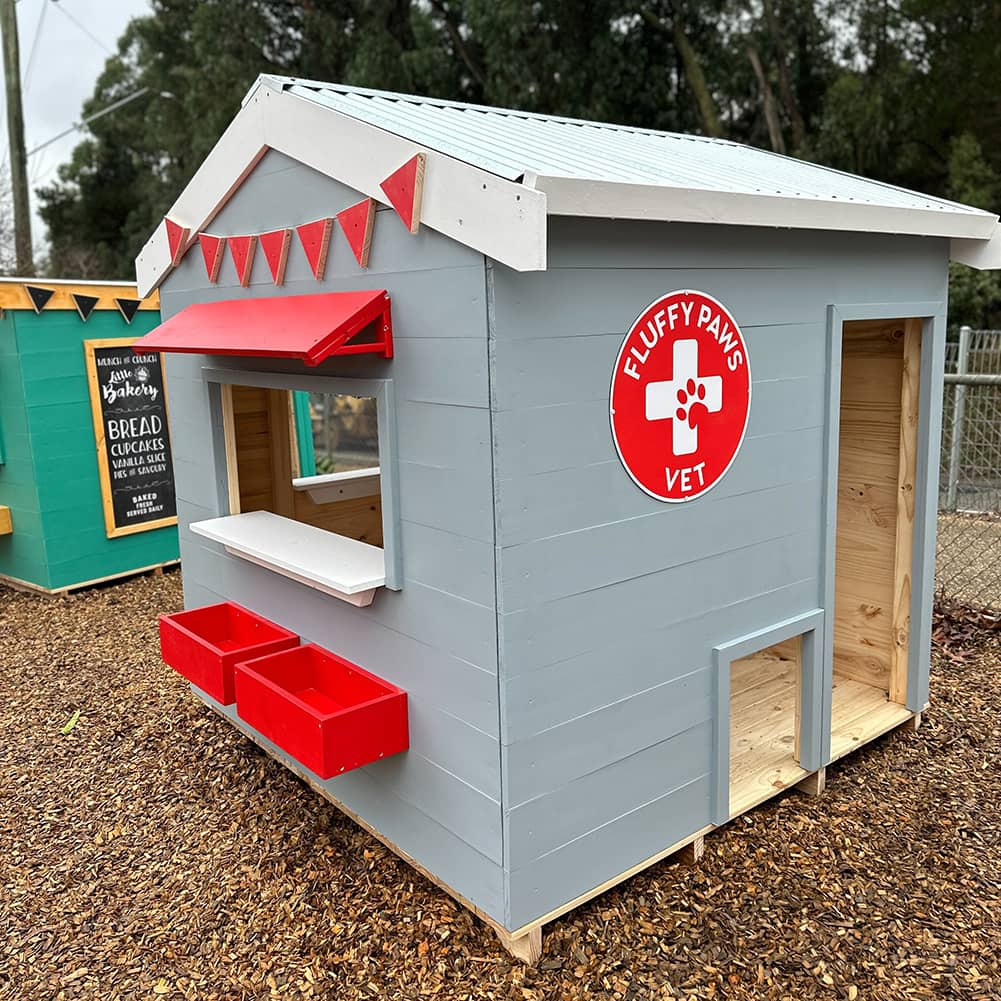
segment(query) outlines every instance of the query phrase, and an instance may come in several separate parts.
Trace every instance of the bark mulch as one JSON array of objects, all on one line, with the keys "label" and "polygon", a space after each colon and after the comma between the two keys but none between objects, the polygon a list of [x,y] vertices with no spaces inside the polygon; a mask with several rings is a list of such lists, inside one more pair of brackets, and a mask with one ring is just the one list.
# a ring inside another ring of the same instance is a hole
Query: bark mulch
[{"label": "bark mulch", "polygon": [[1001,650],[996,620],[957,613],[938,622],[931,708],[919,733],[894,733],[830,769],[827,794],[817,799],[787,794],[709,836],[704,862],[692,869],[665,861],[549,927],[541,967],[529,971],[510,961],[487,929],[200,704],[158,658],[155,614],[180,607],[180,576],[168,573],[55,601],[0,591],[0,1000],[61,998],[347,998],[648,999],[671,998],[992,999],[1001,996],[1001,899],[999,670]]}]

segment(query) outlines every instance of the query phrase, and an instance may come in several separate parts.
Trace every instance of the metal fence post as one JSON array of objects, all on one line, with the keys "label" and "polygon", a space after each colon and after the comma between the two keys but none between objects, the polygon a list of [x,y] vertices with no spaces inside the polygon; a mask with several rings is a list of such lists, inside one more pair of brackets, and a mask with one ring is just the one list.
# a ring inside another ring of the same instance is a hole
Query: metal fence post
[{"label": "metal fence post", "polygon": [[[955,511],[957,507],[959,474],[961,459],[962,434],[965,417],[965,408],[967,388],[965,384],[956,384],[954,392],[951,435],[947,487],[947,510]],[[956,375],[967,375],[968,369],[971,327],[961,326],[959,333],[959,342]]]}]

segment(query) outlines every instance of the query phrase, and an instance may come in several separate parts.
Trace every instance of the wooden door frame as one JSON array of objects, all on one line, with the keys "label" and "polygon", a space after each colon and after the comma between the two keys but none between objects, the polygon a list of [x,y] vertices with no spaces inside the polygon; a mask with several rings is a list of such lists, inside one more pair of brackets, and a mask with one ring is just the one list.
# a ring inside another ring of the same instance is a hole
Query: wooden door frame
[{"label": "wooden door frame", "polygon": [[836,548],[843,325],[846,321],[921,319],[921,349],[918,406],[917,450],[915,466],[914,515],[911,567],[910,623],[907,666],[906,705],[913,712],[922,712],[928,701],[929,658],[935,562],[935,540],[938,488],[938,445],[940,441],[945,343],[946,304],[942,300],[828,305],[827,311],[827,431],[824,462],[825,480],[823,521],[823,605],[827,612],[824,624],[822,750],[824,762],[830,762],[834,635],[835,565]]}]

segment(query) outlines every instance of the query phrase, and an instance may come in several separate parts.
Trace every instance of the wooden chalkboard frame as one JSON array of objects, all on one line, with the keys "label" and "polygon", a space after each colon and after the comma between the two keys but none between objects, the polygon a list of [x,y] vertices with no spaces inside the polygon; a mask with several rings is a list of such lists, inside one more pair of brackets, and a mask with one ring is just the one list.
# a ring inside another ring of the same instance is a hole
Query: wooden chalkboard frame
[{"label": "wooden chalkboard frame", "polygon": [[[115,538],[175,525],[179,522],[177,515],[140,524],[123,527],[118,526],[115,521],[110,473],[109,469],[100,392],[95,354],[96,349],[118,346],[125,347],[135,343],[140,338],[134,337],[84,340],[83,344],[85,355],[88,387],[94,430],[103,511],[107,538]],[[165,375],[163,381],[164,403],[168,440],[170,435],[169,420],[169,400],[168,400]],[[164,372],[162,353],[160,359],[161,371]]]}]

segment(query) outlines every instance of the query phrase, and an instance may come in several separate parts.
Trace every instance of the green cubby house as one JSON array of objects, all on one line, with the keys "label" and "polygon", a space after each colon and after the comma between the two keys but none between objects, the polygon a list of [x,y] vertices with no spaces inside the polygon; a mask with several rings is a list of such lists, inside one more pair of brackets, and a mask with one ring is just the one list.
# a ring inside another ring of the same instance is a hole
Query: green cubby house
[{"label": "green cubby house", "polygon": [[160,323],[158,295],[140,299],[133,284],[6,279],[0,281],[0,582],[53,593],[175,562],[178,557],[176,518],[165,519],[160,528],[135,524],[125,531],[111,532],[107,522],[85,342],[120,340],[124,348]]}]

